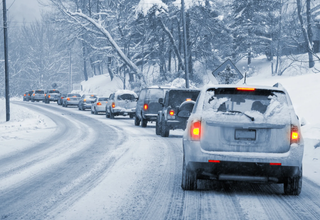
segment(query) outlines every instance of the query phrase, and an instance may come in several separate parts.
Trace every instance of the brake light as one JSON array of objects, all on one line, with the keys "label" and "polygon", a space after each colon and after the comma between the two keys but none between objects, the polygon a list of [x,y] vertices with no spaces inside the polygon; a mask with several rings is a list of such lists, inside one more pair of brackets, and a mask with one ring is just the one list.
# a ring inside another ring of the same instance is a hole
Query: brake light
[{"label": "brake light", "polygon": [[27,95],[30,96],[30,94]]},{"label": "brake light", "polygon": [[83,99],[84,102],[86,102],[86,99]]},{"label": "brake light", "polygon": [[201,122],[199,121],[194,121],[196,122],[192,122],[190,129],[190,136],[192,140],[200,140],[201,132]]},{"label": "brake light", "polygon": [[49,94],[48,98],[52,97],[50,96]]},{"label": "brake light", "polygon": [[170,110],[169,113],[170,116],[174,116],[175,114],[174,110]]},{"label": "brake light", "polygon": [[67,100],[70,101],[70,98],[68,96]]},{"label": "brake light", "polygon": [[115,108],[115,103],[113,102],[112,104],[112,108]]},{"label": "brake light", "polygon": [[26,96],[26,94],[23,95]]},{"label": "brake light", "polygon": [[144,104],[144,108],[143,106],[144,110],[148,110],[148,104]]},{"label": "brake light", "polygon": [[97,105],[101,105],[101,102],[98,102]]},{"label": "brake light", "polygon": [[281,166],[281,163],[270,163],[270,165],[277,166]]},{"label": "brake light", "polygon": [[187,98],[186,101],[192,101],[192,99],[191,98]]},{"label": "brake light", "polygon": [[220,163],[220,160],[208,160],[208,162],[213,163]]},{"label": "brake light", "polygon": [[292,144],[293,143],[298,143],[300,141],[299,130],[297,126],[292,125],[291,128],[291,139],[290,143]]},{"label": "brake light", "polygon": [[35,94],[32,95],[35,96]]},{"label": "brake light", "polygon": [[255,88],[250,88],[242,87],[238,87],[237,90],[244,91],[255,91]]},{"label": "brake light", "polygon": [[61,97],[62,100],[64,97]]}]

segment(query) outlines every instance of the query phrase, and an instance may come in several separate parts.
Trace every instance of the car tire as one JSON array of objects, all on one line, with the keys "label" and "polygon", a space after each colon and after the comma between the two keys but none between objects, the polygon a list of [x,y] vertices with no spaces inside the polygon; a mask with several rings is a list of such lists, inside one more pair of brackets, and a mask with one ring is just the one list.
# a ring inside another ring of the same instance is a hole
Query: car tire
[{"label": "car tire", "polygon": [[156,122],[156,135],[160,135],[161,133],[161,123],[159,121],[159,117],[158,115]]},{"label": "car tire", "polygon": [[131,119],[135,116],[132,114],[129,115],[130,119]]},{"label": "car tire", "polygon": [[147,124],[148,120],[143,118],[141,120],[141,127],[147,127]]},{"label": "car tire", "polygon": [[94,109],[94,114],[97,115],[98,113],[95,107]]},{"label": "car tire", "polygon": [[168,137],[169,135],[169,130],[170,130],[168,126],[167,126],[165,121],[162,121],[161,126],[161,136],[164,137]]},{"label": "car tire", "polygon": [[197,183],[196,172],[193,171],[189,169],[187,169],[187,167],[185,163],[185,159],[183,157],[182,179],[181,186],[183,190],[196,190],[197,188]]},{"label": "car tire", "polygon": [[301,169],[299,175],[300,176],[287,177],[284,183],[284,193],[287,195],[299,195],[301,193],[302,185],[302,168],[299,169]]},{"label": "car tire", "polygon": [[135,126],[139,126],[140,125],[140,121],[138,117],[137,116],[136,114],[134,121]]},{"label": "car tire", "polygon": [[110,109],[110,119],[114,119],[114,115],[111,111]]}]

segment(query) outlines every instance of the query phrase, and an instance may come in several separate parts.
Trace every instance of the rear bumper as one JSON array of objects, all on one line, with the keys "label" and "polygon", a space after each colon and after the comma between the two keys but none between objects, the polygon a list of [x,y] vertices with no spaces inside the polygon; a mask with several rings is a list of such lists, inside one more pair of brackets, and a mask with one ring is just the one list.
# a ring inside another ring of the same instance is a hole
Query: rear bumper
[{"label": "rear bumper", "polygon": [[96,106],[95,108],[97,112],[105,112],[106,111],[106,107],[104,106]]},{"label": "rear bumper", "polygon": [[[278,179],[273,182],[283,182],[282,178],[286,176],[298,175],[300,169],[301,170],[304,146],[303,143],[299,144],[292,144],[289,151],[284,153],[262,153],[240,152],[212,152],[202,150],[199,141],[192,141],[183,139],[183,145],[185,162],[189,169],[196,171],[200,178],[204,178],[206,176],[210,176],[211,179],[214,179],[233,180],[244,178],[246,175],[248,179],[254,177],[261,177],[260,181],[265,178],[274,177]],[[282,165],[270,165],[270,163],[280,164]],[[215,163],[209,162],[210,161],[215,161]]]},{"label": "rear bumper", "polygon": [[66,101],[66,105],[78,105],[79,103],[79,101]]},{"label": "rear bumper", "polygon": [[156,121],[157,119],[158,114],[157,116],[157,114],[153,114],[149,113],[150,114],[143,114],[143,118],[149,121]]},{"label": "rear bumper", "polygon": [[82,106],[84,109],[91,109],[92,104],[90,103],[83,103]]},{"label": "rear bumper", "polygon": [[136,109],[134,108],[130,109],[122,108],[115,108],[111,110],[113,114],[118,115],[130,115],[128,114],[132,115],[136,115],[135,114]]},{"label": "rear bumper", "polygon": [[167,122],[167,126],[168,125],[170,129],[174,130],[175,129],[183,129],[183,131],[186,127],[186,121],[188,121],[184,119],[180,119],[170,120],[168,118]]}]

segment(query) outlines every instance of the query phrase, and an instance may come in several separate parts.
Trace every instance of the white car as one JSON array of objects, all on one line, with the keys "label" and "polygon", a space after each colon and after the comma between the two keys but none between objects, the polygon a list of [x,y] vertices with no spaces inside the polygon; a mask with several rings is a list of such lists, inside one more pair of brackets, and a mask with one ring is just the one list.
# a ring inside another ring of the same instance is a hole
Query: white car
[{"label": "white car", "polygon": [[135,115],[136,108],[138,96],[135,92],[128,90],[119,90],[116,92],[111,94],[109,98],[109,100],[106,106],[106,117],[109,118],[113,119],[115,115],[116,116],[120,116],[118,115],[125,116],[130,116],[132,119]]},{"label": "white car", "polygon": [[91,106],[91,114],[95,114],[104,113],[106,112],[106,105],[108,102],[109,98],[107,97],[97,97],[93,104]]},{"label": "white car", "polygon": [[222,181],[244,181],[274,183],[284,183],[284,193],[290,195],[299,195],[302,187],[302,162],[304,147],[304,143],[301,133],[299,119],[295,112],[287,92],[279,83],[272,87],[254,86],[255,87],[231,85],[215,85],[207,86],[201,91],[188,122],[183,138],[183,155],[182,186],[183,190],[192,190],[197,188],[197,179],[206,179]]}]

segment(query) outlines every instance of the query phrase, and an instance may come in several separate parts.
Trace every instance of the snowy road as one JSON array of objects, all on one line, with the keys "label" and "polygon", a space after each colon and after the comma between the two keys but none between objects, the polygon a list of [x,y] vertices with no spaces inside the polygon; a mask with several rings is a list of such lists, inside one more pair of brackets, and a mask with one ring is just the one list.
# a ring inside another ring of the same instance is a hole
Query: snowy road
[{"label": "snowy road", "polygon": [[89,111],[82,112],[74,108],[63,108],[54,104],[15,102],[15,104],[47,116],[57,125],[55,129],[50,129],[51,134],[28,148],[0,157],[0,219],[214,219],[320,219],[320,196],[319,185],[304,177],[301,196],[284,196],[282,184],[263,185],[244,183],[222,184],[201,180],[199,189],[195,191],[183,191],[180,186],[181,181],[182,157],[181,131],[172,131],[169,138],[164,138],[155,135],[154,124],[148,124],[147,128],[135,127],[132,119],[121,117],[114,119],[106,119],[104,115],[91,115]]}]

